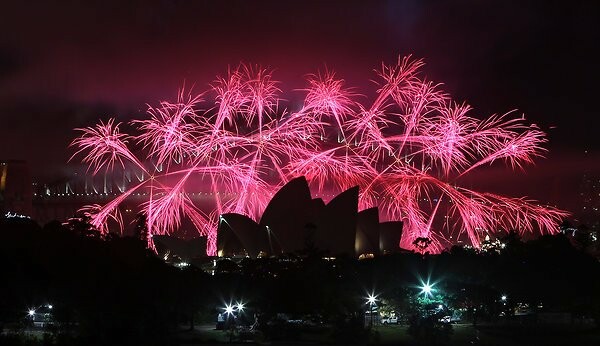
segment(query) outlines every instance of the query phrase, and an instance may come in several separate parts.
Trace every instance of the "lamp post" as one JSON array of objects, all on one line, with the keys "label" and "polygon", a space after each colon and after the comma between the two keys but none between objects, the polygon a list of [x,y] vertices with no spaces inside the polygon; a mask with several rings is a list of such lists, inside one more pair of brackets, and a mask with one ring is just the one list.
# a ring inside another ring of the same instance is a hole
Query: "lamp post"
[{"label": "lamp post", "polygon": [[230,304],[226,304],[225,311],[226,315],[226,319],[225,328],[230,330],[229,331],[229,343],[231,343],[233,338],[233,325],[230,321],[231,315],[233,315],[234,307],[234,306]]},{"label": "lamp post", "polygon": [[230,304],[226,304],[224,309],[225,315],[225,326],[226,330],[231,324],[231,316],[233,315],[234,311],[234,306]]},{"label": "lamp post", "polygon": [[239,301],[235,304],[229,303],[231,304],[225,304],[224,311],[226,316],[225,319],[225,330],[229,330],[229,343],[231,343],[233,339],[234,327],[234,323],[236,318],[235,314],[236,310],[240,318],[245,308],[245,304],[243,301]]},{"label": "lamp post", "polygon": [[433,287],[428,282],[421,287],[421,293],[422,293],[427,297],[431,295],[432,295]]},{"label": "lamp post", "polygon": [[31,320],[32,324],[33,323],[35,319],[35,315],[36,313],[35,309],[29,309],[28,311],[28,315]]},{"label": "lamp post", "polygon": [[506,294],[502,294],[500,298],[502,304],[501,309],[501,315],[503,315],[506,319],[508,314],[507,300],[508,298]]},{"label": "lamp post", "polygon": [[372,294],[369,294],[367,298],[367,303],[369,304],[370,308],[370,328],[374,327],[373,326],[373,307],[376,301],[376,296]]},{"label": "lamp post", "polygon": [[242,302],[238,302],[236,305],[237,313],[238,313],[237,317],[238,319],[238,323],[241,323],[243,326],[244,321],[243,316],[242,317],[245,308],[245,304]]}]

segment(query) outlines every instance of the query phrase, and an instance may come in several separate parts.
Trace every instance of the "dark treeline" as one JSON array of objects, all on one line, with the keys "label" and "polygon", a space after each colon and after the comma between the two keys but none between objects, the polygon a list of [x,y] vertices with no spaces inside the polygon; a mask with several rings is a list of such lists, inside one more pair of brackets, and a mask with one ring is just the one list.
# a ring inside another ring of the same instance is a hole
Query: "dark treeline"
[{"label": "dark treeline", "polygon": [[[181,269],[165,263],[145,247],[142,241],[129,237],[99,237],[85,227],[65,227],[56,221],[41,227],[31,220],[3,219],[0,223],[0,324],[4,329],[15,328],[27,322],[27,309],[52,302],[56,326],[50,344],[114,345],[119,344],[167,345],[176,343],[176,334],[182,325],[192,326],[202,320],[214,323],[224,304],[237,300],[244,300],[253,314],[266,323],[282,312],[292,316],[312,317],[327,324],[338,342],[360,341],[364,330],[365,296],[375,292],[382,307],[384,303],[399,314],[407,316],[416,313],[415,300],[419,296],[421,283],[429,281],[435,289],[433,299],[450,309],[463,309],[465,320],[476,322],[497,322],[501,312],[522,303],[539,312],[568,312],[575,318],[592,317],[600,321],[600,265],[597,260],[574,247],[564,235],[544,236],[524,244],[513,234],[504,239],[505,247],[483,253],[457,246],[439,255],[395,254],[359,261],[352,258],[325,259],[316,252],[277,258],[245,259],[238,261],[224,259],[217,261],[213,276],[192,266]],[[266,339],[277,339],[282,330],[267,327],[273,324],[261,323]],[[501,303],[500,295],[507,295],[508,299]]]},{"label": "dark treeline", "polygon": [[101,239],[67,229],[57,222],[52,222],[41,228],[33,222],[22,220],[15,221],[3,220],[0,229],[0,271],[3,283],[0,287],[0,323],[9,324],[26,320],[28,309],[52,303],[54,318],[68,334],[62,335],[68,339],[76,335],[77,344],[104,345],[119,343],[128,344],[142,342],[159,345],[169,344],[170,335],[175,329],[179,320],[188,314],[191,308],[206,304],[208,277],[202,271],[192,269],[183,271],[165,264],[145,248],[142,242],[134,238],[109,237],[109,239]]}]

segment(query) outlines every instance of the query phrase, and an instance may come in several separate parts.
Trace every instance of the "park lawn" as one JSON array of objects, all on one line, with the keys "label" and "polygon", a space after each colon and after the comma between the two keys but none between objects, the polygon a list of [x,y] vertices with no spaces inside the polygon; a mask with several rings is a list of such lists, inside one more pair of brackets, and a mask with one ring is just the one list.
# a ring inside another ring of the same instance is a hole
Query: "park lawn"
[{"label": "park lawn", "polygon": [[[579,346],[596,345],[600,345],[600,331],[592,329],[584,330],[577,329],[545,328],[526,327],[518,328],[506,328],[498,326],[479,326],[475,327],[470,324],[457,324],[453,326],[453,332],[448,345],[452,346],[467,345],[509,346],[552,345],[560,346],[575,345]],[[376,333],[371,340],[371,344],[393,345],[417,345],[416,340],[407,333],[408,326],[404,325],[390,325],[386,326],[377,326],[375,329]]]},{"label": "park lawn", "polygon": [[[377,326],[375,329],[375,335],[372,341],[374,344],[378,343],[386,345],[396,344],[399,345],[417,345],[416,341],[412,336],[408,334],[408,325],[387,325],[385,326]],[[471,341],[475,341],[478,331],[470,325],[460,324],[458,325],[453,325],[453,332],[450,339],[450,345],[472,345]],[[501,344],[503,343],[485,343],[491,345]]]},{"label": "park lawn", "polygon": [[[448,346],[471,345],[506,346],[554,345],[559,346],[575,345],[579,346],[600,345],[600,330],[594,329],[583,330],[579,329],[522,327],[506,327],[494,325],[480,325],[476,327],[470,324],[455,324],[449,341]],[[418,345],[415,339],[409,335],[407,325],[375,326],[373,336],[372,334],[369,344],[374,345]],[[205,344],[224,344],[229,342],[229,332],[217,330],[202,330],[201,332],[183,333],[179,340],[188,345]],[[331,339],[330,330],[326,328],[315,328],[317,329],[302,332],[297,342],[315,345],[336,345],[336,341]],[[274,344],[284,345],[290,342],[279,341]],[[241,342],[234,337],[234,343]]]}]

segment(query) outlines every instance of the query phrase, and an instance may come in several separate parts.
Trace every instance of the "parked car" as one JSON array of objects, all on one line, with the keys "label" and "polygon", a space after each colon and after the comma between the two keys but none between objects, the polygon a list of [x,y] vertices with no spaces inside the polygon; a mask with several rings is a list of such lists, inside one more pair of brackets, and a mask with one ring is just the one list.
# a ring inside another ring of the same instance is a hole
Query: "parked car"
[{"label": "parked car", "polygon": [[456,314],[451,315],[453,316],[447,315],[439,319],[439,322],[446,323],[458,323],[462,320],[461,319],[460,315]]},{"label": "parked car", "polygon": [[398,324],[398,317],[394,316],[392,317],[386,317],[382,318],[381,323],[384,324]]},{"label": "parked car", "polygon": [[446,315],[448,316],[445,316],[439,319],[438,321],[444,323],[451,323],[452,321],[452,316]]}]

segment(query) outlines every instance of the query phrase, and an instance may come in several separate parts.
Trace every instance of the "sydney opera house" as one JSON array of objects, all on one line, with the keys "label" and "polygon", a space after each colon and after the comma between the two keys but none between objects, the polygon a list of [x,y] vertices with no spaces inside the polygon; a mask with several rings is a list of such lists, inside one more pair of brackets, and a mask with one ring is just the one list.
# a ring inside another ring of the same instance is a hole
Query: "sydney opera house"
[{"label": "sydney opera house", "polygon": [[[351,188],[338,195],[327,204],[320,198],[312,198],[308,184],[304,177],[298,177],[287,183],[273,196],[258,223],[244,215],[231,213],[221,215],[218,228],[217,243],[217,252],[220,257],[247,257],[276,256],[286,254],[307,254],[311,252],[326,256],[334,256],[367,257],[399,251],[399,245],[402,232],[402,221],[379,223],[379,213],[376,207],[358,212],[358,187]],[[55,200],[38,197],[32,205],[33,195],[27,164],[21,161],[0,161],[0,210],[2,214],[9,213],[16,215],[30,215],[39,221],[48,221],[45,212],[60,208],[73,213],[82,201],[78,199],[72,200],[66,197]],[[169,236],[161,236],[155,235],[154,240],[158,254],[163,257],[185,262],[206,257],[206,237],[189,238],[175,235]]]},{"label": "sydney opera house", "polygon": [[233,257],[260,257],[294,253],[301,254],[312,251],[326,256],[372,256],[398,251],[402,231],[402,222],[380,222],[377,207],[358,212],[358,187],[349,188],[326,204],[319,198],[312,199],[306,178],[300,177],[289,182],[276,193],[262,215],[259,224],[244,215],[231,213],[221,215],[219,225],[217,242],[218,256]]}]

